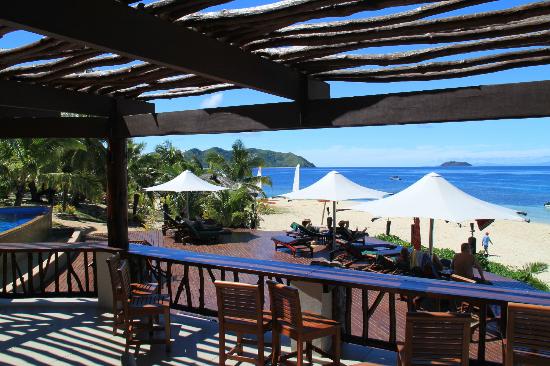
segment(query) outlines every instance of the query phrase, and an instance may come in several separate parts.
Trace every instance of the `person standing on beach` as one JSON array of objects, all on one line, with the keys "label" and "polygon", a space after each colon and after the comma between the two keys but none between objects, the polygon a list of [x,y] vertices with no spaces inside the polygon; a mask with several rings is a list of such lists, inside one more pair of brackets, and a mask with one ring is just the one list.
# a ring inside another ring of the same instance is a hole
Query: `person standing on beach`
[{"label": "person standing on beach", "polygon": [[488,250],[489,244],[493,244],[492,240],[490,239],[489,232],[486,232],[486,233],[482,240],[482,244],[484,249],[485,256],[487,256],[489,255]]}]

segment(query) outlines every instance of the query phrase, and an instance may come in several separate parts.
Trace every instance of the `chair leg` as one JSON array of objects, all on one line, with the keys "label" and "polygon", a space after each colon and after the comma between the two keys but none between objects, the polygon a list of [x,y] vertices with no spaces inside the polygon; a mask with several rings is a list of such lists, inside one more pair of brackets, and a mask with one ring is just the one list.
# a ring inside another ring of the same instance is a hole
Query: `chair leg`
[{"label": "chair leg", "polygon": [[171,347],[171,327],[170,310],[171,309],[167,308],[164,313],[165,336],[165,343],[166,351],[170,353]]},{"label": "chair leg", "polygon": [[237,342],[236,347],[237,355],[243,355],[243,337],[241,333],[237,334]]},{"label": "chair leg", "polygon": [[219,366],[225,366],[226,359],[225,346],[225,330],[220,327],[219,332]]},{"label": "chair leg", "polygon": [[272,364],[273,366],[277,366],[279,358],[280,352],[280,336],[279,334],[274,327],[272,331]]},{"label": "chair leg", "polygon": [[262,333],[264,332],[258,333],[257,338],[258,360],[257,364],[260,365],[264,365],[265,363],[264,343],[264,333]]},{"label": "chair leg", "polygon": [[297,355],[296,366],[303,366],[303,357],[304,351],[303,346],[303,342],[301,339],[297,339]]},{"label": "chair leg", "polygon": [[306,342],[306,350],[307,360],[310,365],[312,365],[312,352],[313,350],[312,343],[313,342],[310,341]]},{"label": "chair leg", "polygon": [[340,356],[341,350],[341,336],[340,331],[341,333],[340,327],[337,327],[335,334],[333,337],[333,365],[338,366],[340,365],[340,360],[341,354]]}]

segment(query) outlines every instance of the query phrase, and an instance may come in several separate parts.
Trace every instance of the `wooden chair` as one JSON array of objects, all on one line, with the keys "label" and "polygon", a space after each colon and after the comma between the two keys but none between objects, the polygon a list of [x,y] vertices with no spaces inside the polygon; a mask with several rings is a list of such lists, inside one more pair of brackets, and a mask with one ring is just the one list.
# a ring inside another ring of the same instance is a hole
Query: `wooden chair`
[{"label": "wooden chair", "polygon": [[550,365],[550,307],[513,303],[508,303],[507,331],[506,338],[503,342],[504,360],[504,366],[521,365]]},{"label": "wooden chair", "polygon": [[[271,316],[269,312],[263,310],[262,299],[263,295],[258,285],[221,281],[215,281],[218,308],[219,330],[219,365],[225,365],[226,359],[235,360],[241,362],[250,362],[257,365],[264,365],[265,361],[264,347],[265,349],[264,334],[266,331],[271,330]],[[232,332],[237,334],[237,342],[236,346],[226,353],[225,348],[225,340],[226,332]],[[257,344],[258,352],[257,358],[243,356],[243,344]],[[256,335],[257,342],[244,338],[243,335]]]},{"label": "wooden chair", "polygon": [[[271,309],[273,320],[273,343],[272,364],[276,366],[280,359],[283,360],[296,356],[297,359],[296,366],[302,366],[304,353],[303,344],[306,343],[306,353],[308,362],[311,364],[312,360],[312,351],[314,350],[323,356],[333,359],[333,365],[340,365],[340,357],[341,327],[340,323],[317,314],[301,311],[301,307],[298,290],[292,287],[286,286],[273,281],[267,281],[270,295]],[[280,336],[281,334],[289,337],[297,342],[297,351],[280,357]],[[311,341],[331,335],[333,351],[331,355],[312,345]]]},{"label": "wooden chair", "polygon": [[469,364],[470,316],[466,314],[409,312],[406,318],[406,325],[405,344],[398,345],[398,364],[403,366],[422,365],[457,365],[466,366]]},{"label": "wooden chair", "polygon": [[[113,335],[117,335],[117,330],[122,323],[122,314],[120,288],[120,280],[117,271],[120,267],[122,262],[120,254],[117,253],[106,260],[109,269],[111,281],[113,304]],[[157,284],[150,284],[130,283],[130,291],[133,296],[151,295],[157,292]],[[129,266],[125,266],[126,270],[129,270]],[[126,276],[130,277],[129,272]]]},{"label": "wooden chair", "polygon": [[[136,352],[138,351],[141,343],[165,343],[167,351],[170,351],[170,306],[169,301],[165,295],[156,294],[137,296],[131,294],[131,286],[127,261],[122,261],[120,266],[117,270],[118,277],[120,282],[120,297],[122,304],[122,316],[126,341],[125,352],[128,352],[130,345],[134,344],[138,346]],[[154,330],[163,330],[153,324],[153,318],[161,316],[163,316],[165,336],[164,340],[154,339],[150,338]],[[149,339],[144,341],[136,337],[141,331],[148,331],[149,335]]]}]

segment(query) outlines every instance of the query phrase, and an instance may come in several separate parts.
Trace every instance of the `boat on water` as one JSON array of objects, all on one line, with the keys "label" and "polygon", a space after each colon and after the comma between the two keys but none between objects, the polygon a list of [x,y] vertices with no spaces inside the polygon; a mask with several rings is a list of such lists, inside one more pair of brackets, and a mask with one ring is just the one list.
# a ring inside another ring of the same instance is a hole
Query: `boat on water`
[{"label": "boat on water", "polygon": [[547,201],[544,205],[545,208],[550,208],[550,200],[548,203]]},{"label": "boat on water", "polygon": [[398,181],[402,179],[398,176],[392,176],[391,175],[390,180]]}]

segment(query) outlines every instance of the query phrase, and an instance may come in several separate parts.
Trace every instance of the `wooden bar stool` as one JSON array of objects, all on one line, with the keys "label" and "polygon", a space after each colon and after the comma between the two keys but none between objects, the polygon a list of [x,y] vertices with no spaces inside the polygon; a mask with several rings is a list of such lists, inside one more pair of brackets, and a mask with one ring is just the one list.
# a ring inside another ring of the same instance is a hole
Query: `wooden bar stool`
[{"label": "wooden bar stool", "polygon": [[[127,261],[122,261],[120,266],[117,271],[120,282],[120,298],[122,305],[122,315],[126,342],[125,351],[128,352],[130,345],[137,345],[136,352],[139,350],[139,346],[143,343],[164,343],[167,351],[170,351],[171,342],[170,333],[170,306],[169,299],[164,295],[156,294],[135,296],[131,294],[131,286]],[[164,330],[165,336],[163,340],[150,338],[155,330]],[[155,326],[153,323],[153,318],[159,318],[163,315],[164,327]],[[138,333],[147,331],[149,334],[149,340],[142,340],[137,337]]]},{"label": "wooden bar stool", "polygon": [[467,366],[469,362],[470,326],[471,319],[470,315],[466,314],[445,313],[409,312],[406,318],[406,332],[404,345],[398,345],[398,364],[403,366],[422,365],[456,365]]},{"label": "wooden bar stool", "polygon": [[[219,366],[225,365],[226,359],[235,360],[241,362],[250,362],[257,365],[264,365],[265,361],[264,348],[265,348],[264,333],[271,329],[271,316],[269,312],[263,310],[262,299],[263,295],[258,285],[221,281],[215,281],[218,308],[219,330]],[[226,353],[225,348],[225,340],[226,332],[232,332],[237,334],[237,342],[236,346]],[[258,352],[257,358],[243,356],[243,344],[257,344]],[[249,339],[245,339],[243,335],[256,335],[256,342]]]},{"label": "wooden bar stool", "polygon": [[503,342],[504,362],[504,366],[521,365],[550,365],[550,307],[513,303],[508,303],[507,331],[506,338]]},{"label": "wooden bar stool", "polygon": [[[120,289],[121,285],[117,271],[121,266],[122,262],[126,262],[126,260],[122,260],[120,254],[116,253],[107,259],[106,261],[108,265],[111,281],[113,304],[113,335],[116,335],[118,328],[123,324],[122,315],[122,307]],[[132,296],[139,296],[155,294],[157,291],[157,284],[152,284],[130,283],[130,290]],[[129,271],[129,265],[124,268]],[[129,273],[124,275],[130,277]]]},{"label": "wooden bar stool", "polygon": [[[297,366],[302,366],[304,350],[303,345],[305,341],[306,349],[307,359],[310,364],[312,363],[312,351],[314,350],[323,356],[333,359],[333,365],[340,365],[340,355],[341,327],[340,323],[317,314],[301,311],[301,307],[298,290],[292,287],[283,285],[273,281],[267,281],[269,289],[271,304],[271,309],[273,320],[273,345],[272,364],[277,365],[280,359],[284,361],[292,357],[296,356],[297,360]],[[281,334],[289,337],[297,342],[297,351],[280,357],[280,336]],[[317,347],[313,346],[312,341],[327,336],[331,336],[333,350],[332,355],[328,354]]]}]

